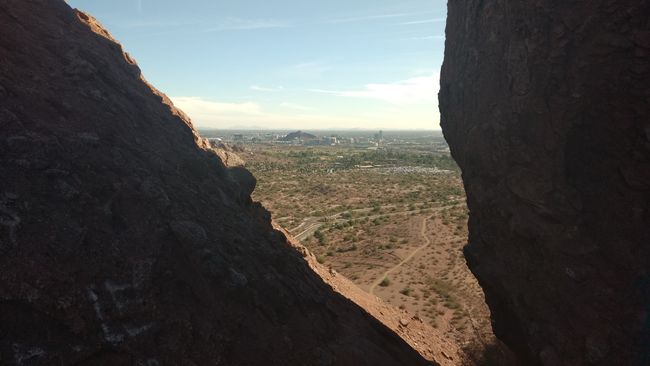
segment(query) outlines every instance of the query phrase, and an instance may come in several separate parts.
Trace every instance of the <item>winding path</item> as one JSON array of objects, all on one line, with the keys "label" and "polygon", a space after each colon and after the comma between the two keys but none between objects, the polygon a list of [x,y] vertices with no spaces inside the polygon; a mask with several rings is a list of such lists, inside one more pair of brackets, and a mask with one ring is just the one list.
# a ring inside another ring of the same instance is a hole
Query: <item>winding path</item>
[{"label": "winding path", "polygon": [[427,217],[424,217],[420,233],[425,243],[416,249],[412,252],[405,258],[395,266],[389,269],[377,278],[372,284],[369,289],[369,293],[373,294],[376,287],[390,274],[411,260],[418,252],[427,247],[432,243],[426,235],[426,229]]},{"label": "winding path", "polygon": [[[300,225],[294,228],[288,230],[293,236],[295,238],[301,241],[313,234],[319,227],[325,224],[321,219],[334,220],[337,222],[343,222],[350,219],[343,219],[338,217],[347,212],[358,212],[371,211],[373,207],[365,208],[346,210],[329,215],[317,217],[308,217],[303,219]],[[384,216],[391,217],[391,216],[408,214],[414,212],[418,212],[422,210],[422,208],[410,210],[386,212],[378,214],[370,215],[363,217],[372,220]],[[463,204],[462,202],[458,201],[448,205],[429,208],[432,211],[441,211],[449,208],[456,207]],[[382,206],[383,208],[396,207],[393,205],[388,205],[386,206]],[[297,230],[302,230],[298,233],[296,233]]]}]

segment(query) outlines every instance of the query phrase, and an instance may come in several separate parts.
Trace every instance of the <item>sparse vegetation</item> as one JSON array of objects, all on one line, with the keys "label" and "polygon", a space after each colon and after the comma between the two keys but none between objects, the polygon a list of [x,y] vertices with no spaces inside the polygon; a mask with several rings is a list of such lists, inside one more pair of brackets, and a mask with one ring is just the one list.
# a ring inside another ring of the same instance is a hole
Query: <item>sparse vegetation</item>
[{"label": "sparse vegetation", "polygon": [[[431,146],[402,144],[387,147],[386,151],[368,151],[345,147],[315,147],[255,145],[246,165],[258,177],[258,185],[253,196],[272,212],[274,219],[295,235],[312,228],[313,234],[302,241],[315,255],[318,260],[365,288],[376,282],[375,294],[399,308],[418,314],[427,323],[456,337],[463,343],[475,342],[476,333],[470,332],[469,313],[464,309],[472,309],[472,318],[481,320],[481,332],[489,339],[491,329],[481,290],[462,259],[462,247],[467,241],[467,212],[460,174],[447,152],[438,152]],[[386,272],[419,248],[416,255],[386,276]],[[449,170],[444,174],[431,174],[432,167]],[[421,248],[425,244],[423,234],[430,240],[431,245]],[[378,168],[358,168],[359,165],[368,166],[382,165]],[[427,225],[422,234],[423,222]]]},{"label": "sparse vegetation", "polygon": [[326,244],[326,239],[324,234],[319,229],[314,232],[314,236],[318,241],[319,245],[323,246],[324,245]]}]

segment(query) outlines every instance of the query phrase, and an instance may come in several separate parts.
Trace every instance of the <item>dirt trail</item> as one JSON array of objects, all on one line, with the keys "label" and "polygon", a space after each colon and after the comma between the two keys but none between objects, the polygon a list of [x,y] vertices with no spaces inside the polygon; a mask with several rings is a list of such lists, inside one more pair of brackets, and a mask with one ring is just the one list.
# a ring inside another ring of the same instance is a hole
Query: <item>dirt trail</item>
[{"label": "dirt trail", "polygon": [[[347,210],[330,215],[317,217],[307,217],[296,227],[288,230],[295,238],[301,241],[313,234],[318,228],[324,224],[323,219],[336,220],[336,222],[344,222],[349,219],[340,219],[339,216],[346,212],[356,212],[369,211],[373,209],[371,206],[370,208],[366,208],[351,210]],[[389,217],[397,215],[402,215],[421,211],[421,209],[413,209],[415,210],[410,210],[390,212],[366,216],[370,220],[385,216]],[[450,205],[435,207],[431,208],[431,211],[437,212],[464,204],[462,203],[455,203]],[[295,231],[302,229],[299,233]]]},{"label": "dirt trail", "polygon": [[432,243],[426,235],[426,230],[427,216],[423,220],[420,234],[423,239],[424,244],[419,247],[412,252],[405,258],[396,265],[385,272],[378,277],[372,284],[369,289],[369,293],[373,294],[376,287],[391,273],[398,269],[412,259],[418,252],[427,247]]}]

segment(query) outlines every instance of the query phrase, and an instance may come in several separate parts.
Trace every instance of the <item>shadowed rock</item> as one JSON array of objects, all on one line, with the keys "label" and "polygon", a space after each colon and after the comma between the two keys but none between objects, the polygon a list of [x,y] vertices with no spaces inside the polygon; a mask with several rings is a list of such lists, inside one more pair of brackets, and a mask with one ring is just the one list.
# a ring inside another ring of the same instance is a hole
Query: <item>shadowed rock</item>
[{"label": "shadowed rock", "polygon": [[0,3],[0,259],[0,363],[6,365],[420,365],[430,364],[387,328],[323,282],[287,243],[285,236],[272,228],[267,211],[249,201],[256,180],[242,168],[228,170],[198,135],[185,115],[141,77],[138,66],[91,16],[71,10],[62,0],[5,0]]},{"label": "shadowed rock", "polygon": [[465,252],[468,264],[484,289],[497,335],[520,354],[526,364],[563,365],[650,365],[650,92],[650,3],[643,0],[619,1],[453,1],[449,1],[445,59],[441,76],[440,105],[443,129],[454,157],[462,169],[468,199],[470,237]]}]

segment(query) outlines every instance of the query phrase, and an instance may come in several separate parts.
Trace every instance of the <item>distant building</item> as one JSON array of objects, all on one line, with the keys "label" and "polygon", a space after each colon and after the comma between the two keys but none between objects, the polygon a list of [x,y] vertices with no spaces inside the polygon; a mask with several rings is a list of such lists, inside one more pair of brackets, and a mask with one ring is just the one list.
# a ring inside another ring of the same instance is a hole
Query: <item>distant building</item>
[{"label": "distant building", "polygon": [[244,140],[243,135],[244,134],[234,134],[233,137],[233,141],[242,141]]},{"label": "distant building", "polygon": [[325,145],[336,145],[338,142],[337,138],[335,136],[331,136],[329,137],[323,137],[322,140],[322,144]]}]

